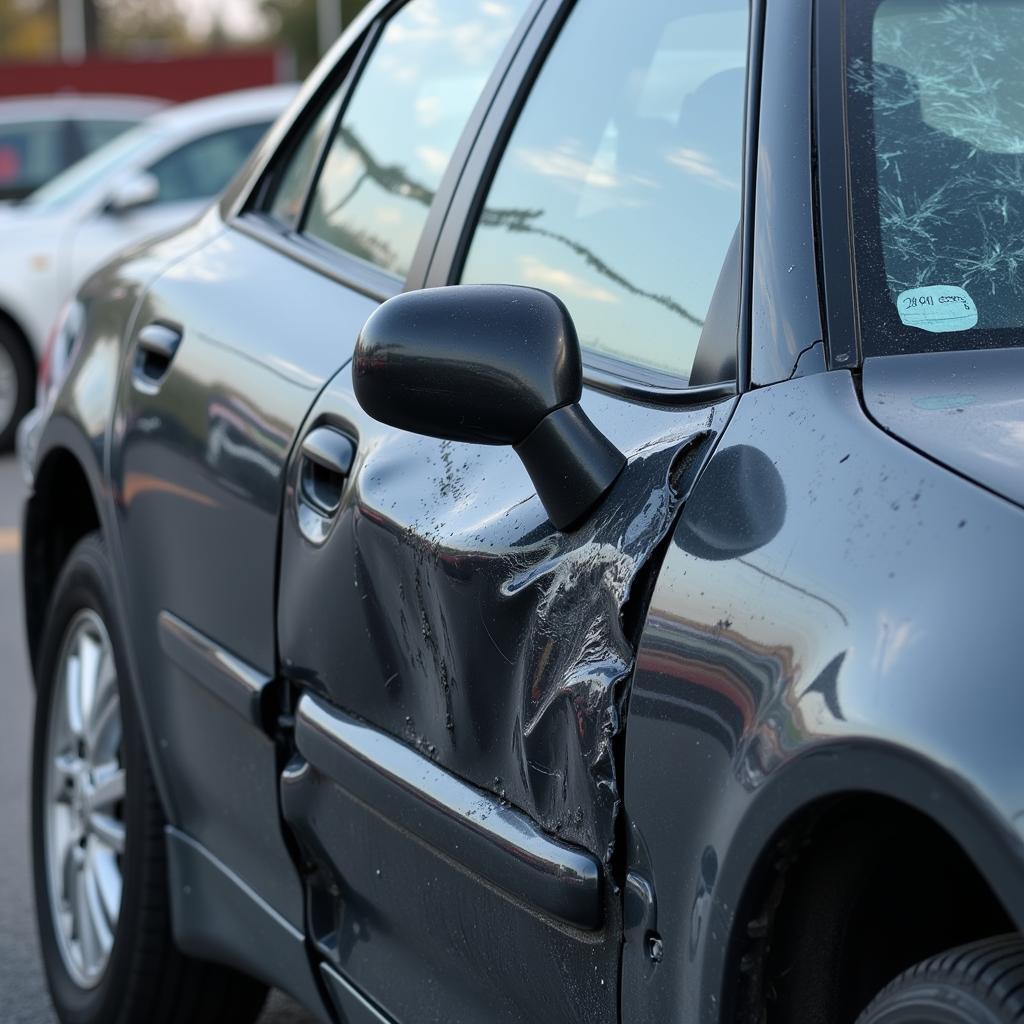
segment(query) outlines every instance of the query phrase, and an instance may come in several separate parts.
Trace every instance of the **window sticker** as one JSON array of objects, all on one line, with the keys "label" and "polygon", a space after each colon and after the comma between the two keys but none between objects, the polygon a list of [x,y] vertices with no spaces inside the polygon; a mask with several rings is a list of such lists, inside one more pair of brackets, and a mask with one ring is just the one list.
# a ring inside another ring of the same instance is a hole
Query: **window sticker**
[{"label": "window sticker", "polygon": [[961,287],[949,285],[931,285],[902,291],[896,299],[899,316],[904,324],[935,333],[953,332],[971,329],[976,326],[978,319],[977,307],[967,292]]}]

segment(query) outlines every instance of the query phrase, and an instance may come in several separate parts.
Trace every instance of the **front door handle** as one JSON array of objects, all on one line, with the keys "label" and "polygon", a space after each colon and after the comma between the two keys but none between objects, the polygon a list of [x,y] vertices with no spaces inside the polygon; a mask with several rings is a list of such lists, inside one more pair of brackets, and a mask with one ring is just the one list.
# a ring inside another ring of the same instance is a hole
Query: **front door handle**
[{"label": "front door handle", "polygon": [[133,377],[136,384],[141,390],[151,393],[161,384],[182,341],[182,332],[180,328],[164,323],[153,322],[140,329],[136,340],[137,350]]},{"label": "front door handle", "polygon": [[315,511],[325,517],[333,517],[340,507],[343,488],[354,461],[355,447],[352,441],[342,433],[330,427],[323,426],[312,430],[301,443],[300,496]]}]

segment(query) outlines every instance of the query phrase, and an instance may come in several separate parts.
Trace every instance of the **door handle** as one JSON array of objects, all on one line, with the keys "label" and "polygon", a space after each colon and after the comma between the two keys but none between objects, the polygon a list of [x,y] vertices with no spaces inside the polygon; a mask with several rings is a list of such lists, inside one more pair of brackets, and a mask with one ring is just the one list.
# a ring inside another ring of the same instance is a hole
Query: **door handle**
[{"label": "door handle", "polygon": [[316,512],[325,517],[334,517],[340,506],[343,488],[354,461],[355,446],[349,438],[333,428],[324,426],[312,430],[301,443],[300,496]]},{"label": "door handle", "polygon": [[180,328],[163,323],[151,323],[142,328],[137,335],[136,343],[137,347],[134,374],[135,384],[145,391],[152,392],[161,383],[168,370],[182,340],[182,332]]}]

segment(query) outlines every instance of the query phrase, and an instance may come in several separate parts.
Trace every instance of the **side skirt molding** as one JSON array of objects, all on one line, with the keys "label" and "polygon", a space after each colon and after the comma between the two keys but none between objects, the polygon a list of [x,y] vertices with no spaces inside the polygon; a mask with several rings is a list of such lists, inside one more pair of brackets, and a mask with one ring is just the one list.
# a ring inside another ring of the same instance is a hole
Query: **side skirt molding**
[{"label": "side skirt molding", "polygon": [[458,779],[409,747],[306,694],[299,703],[296,724],[296,744],[304,759],[348,793],[407,830],[450,859],[519,900],[583,929],[597,929],[602,923],[602,870],[597,860],[587,852],[552,839],[521,812]]},{"label": "side skirt molding", "polygon": [[331,1019],[324,1006],[310,962],[303,934],[280,915],[241,879],[203,847],[181,831],[169,826],[166,830],[174,937],[179,948],[189,955],[230,965],[287,992],[329,1024]]}]

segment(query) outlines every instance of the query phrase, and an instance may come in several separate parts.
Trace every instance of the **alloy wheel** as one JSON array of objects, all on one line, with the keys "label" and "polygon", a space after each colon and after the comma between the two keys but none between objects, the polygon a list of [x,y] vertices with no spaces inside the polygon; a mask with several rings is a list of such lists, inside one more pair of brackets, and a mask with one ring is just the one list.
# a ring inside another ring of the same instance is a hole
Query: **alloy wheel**
[{"label": "alloy wheel", "polygon": [[124,807],[126,779],[122,753],[123,734],[115,658],[108,632],[99,615],[85,608],[72,618],[64,636],[54,684],[46,753],[45,836],[46,864],[51,911],[58,945],[67,970],[77,985],[88,990],[101,981],[113,948],[122,895],[122,866],[126,837]]}]

